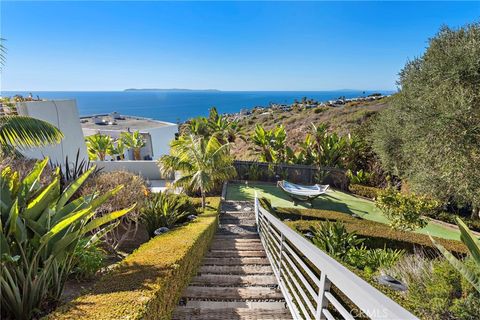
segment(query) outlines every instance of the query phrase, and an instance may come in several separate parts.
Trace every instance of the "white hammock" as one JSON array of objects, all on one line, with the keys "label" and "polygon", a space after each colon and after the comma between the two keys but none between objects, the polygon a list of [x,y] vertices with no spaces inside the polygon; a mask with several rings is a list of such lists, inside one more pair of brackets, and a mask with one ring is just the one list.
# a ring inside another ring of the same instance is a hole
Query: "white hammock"
[{"label": "white hammock", "polygon": [[300,200],[312,200],[317,197],[325,193],[329,187],[329,185],[322,185],[316,184],[312,186],[298,185],[284,180],[278,182],[278,186],[284,191],[289,194],[293,198]]}]

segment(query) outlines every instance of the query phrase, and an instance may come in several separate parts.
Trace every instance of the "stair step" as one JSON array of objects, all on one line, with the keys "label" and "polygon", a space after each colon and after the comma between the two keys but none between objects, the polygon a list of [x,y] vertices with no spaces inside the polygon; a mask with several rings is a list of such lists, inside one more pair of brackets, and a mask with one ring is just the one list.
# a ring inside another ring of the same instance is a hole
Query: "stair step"
[{"label": "stair step", "polygon": [[227,219],[220,219],[220,224],[224,225],[228,224],[232,224],[245,226],[256,226],[256,222],[255,220],[245,219],[234,219],[231,218]]},{"label": "stair step", "polygon": [[219,243],[217,242],[228,243],[262,243],[258,234],[254,235],[243,236],[239,237],[238,235],[233,236],[227,235],[220,235],[216,234],[213,240],[213,243]]},{"label": "stair step", "polygon": [[266,255],[265,251],[261,250],[211,250],[206,254],[206,258],[226,258],[233,257],[231,258],[239,257],[237,258],[246,257],[266,257]]},{"label": "stair step", "polygon": [[217,265],[211,266],[205,265],[200,267],[199,274],[223,274],[246,275],[257,275],[266,274],[271,275],[273,274],[273,270],[270,265],[266,266],[267,265],[247,265],[241,266],[221,265]]},{"label": "stair step", "polygon": [[271,300],[273,301],[278,300],[283,300],[283,296],[280,290],[264,287],[206,287],[189,285],[183,294],[183,298],[189,299],[214,299],[219,301],[232,300]]},{"label": "stair step", "polygon": [[210,250],[234,250],[243,251],[248,250],[246,251],[255,250],[264,250],[263,245],[259,242],[247,243],[249,242],[231,243],[226,243],[221,242],[217,243],[214,243],[211,245]]},{"label": "stair step", "polygon": [[238,229],[247,230],[251,232],[257,232],[257,227],[253,225],[249,226],[250,225],[239,224],[235,224],[221,223],[220,226],[224,229]]},{"label": "stair step", "polygon": [[265,286],[272,287],[278,285],[275,276],[271,275],[230,275],[208,274],[202,274],[204,275],[195,276],[190,284],[197,286],[261,286]]},{"label": "stair step", "polygon": [[292,319],[292,317],[288,310],[284,308],[268,309],[235,308],[221,308],[217,309],[199,308],[195,308],[181,307],[176,310],[173,315],[173,320],[187,319],[194,320],[212,320],[233,319],[231,320],[242,319],[273,320],[281,320]]},{"label": "stair step", "polygon": [[243,258],[204,258],[203,263],[203,265],[228,265],[232,266],[239,265],[237,266],[244,265],[270,265],[269,260],[266,258],[245,257]]},{"label": "stair step", "polygon": [[234,308],[265,309],[271,309],[269,310],[278,309],[285,309],[286,305],[285,301],[223,301],[201,300],[190,300],[185,302],[187,303],[177,308],[187,307],[185,308],[217,309]]}]

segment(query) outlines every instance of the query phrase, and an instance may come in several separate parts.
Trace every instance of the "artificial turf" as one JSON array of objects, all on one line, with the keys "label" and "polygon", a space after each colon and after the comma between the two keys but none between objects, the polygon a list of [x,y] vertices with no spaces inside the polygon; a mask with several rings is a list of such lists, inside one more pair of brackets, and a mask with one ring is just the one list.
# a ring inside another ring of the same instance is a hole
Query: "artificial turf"
[{"label": "artificial turf", "polygon": [[[313,209],[320,209],[337,211],[349,214],[355,214],[365,219],[388,224],[388,220],[375,205],[374,202],[349,194],[336,190],[330,189],[327,193],[314,200],[313,205]],[[258,197],[265,197],[269,199],[274,207],[294,207],[294,204],[290,197],[275,185],[271,184],[253,183],[229,183],[226,198],[228,200],[253,200],[257,191]],[[415,231],[419,233],[428,234],[442,238],[460,240],[460,232],[434,222],[429,222],[426,227]],[[309,203],[298,203],[297,207],[311,208]]]}]

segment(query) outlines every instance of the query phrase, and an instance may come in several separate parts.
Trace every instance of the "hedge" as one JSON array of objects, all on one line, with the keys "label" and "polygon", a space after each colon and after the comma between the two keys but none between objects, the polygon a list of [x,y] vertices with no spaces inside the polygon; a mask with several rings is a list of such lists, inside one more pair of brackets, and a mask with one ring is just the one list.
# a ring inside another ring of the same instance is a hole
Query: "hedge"
[{"label": "hedge", "polygon": [[430,214],[425,215],[433,219],[456,225],[456,218],[459,217],[466,224],[469,229],[473,231],[480,232],[480,219],[473,219],[469,217],[461,216],[454,213],[442,211],[440,212],[433,212]]},{"label": "hedge", "polygon": [[[414,251],[415,247],[421,246],[430,251],[437,251],[428,235],[393,229],[387,225],[377,222],[353,217],[344,213],[332,211],[313,209],[276,208],[276,215],[282,219],[289,219],[293,221],[285,221],[289,226],[298,231],[305,232],[312,226],[318,225],[322,221],[328,220],[333,221],[340,221],[344,223],[348,231],[354,231],[359,235],[365,237],[365,244],[372,248],[382,248],[385,246],[395,248],[404,249],[410,252]],[[459,253],[467,253],[468,251],[464,244],[459,241],[439,238],[435,237],[435,240],[444,246],[447,250]]]},{"label": "hedge", "polygon": [[205,212],[199,215],[197,219],[186,225],[154,238],[141,246],[137,250],[122,261],[119,266],[99,280],[89,292],[60,307],[45,318],[49,320],[78,319],[106,320],[121,319],[170,319],[173,311],[177,305],[182,293],[196,272],[209,245],[215,233],[218,224],[219,198],[208,198],[209,206]]},{"label": "hedge", "polygon": [[358,184],[350,184],[349,187],[349,191],[354,194],[367,198],[371,199],[375,199],[376,198],[378,194],[382,189],[374,187],[366,186]]}]

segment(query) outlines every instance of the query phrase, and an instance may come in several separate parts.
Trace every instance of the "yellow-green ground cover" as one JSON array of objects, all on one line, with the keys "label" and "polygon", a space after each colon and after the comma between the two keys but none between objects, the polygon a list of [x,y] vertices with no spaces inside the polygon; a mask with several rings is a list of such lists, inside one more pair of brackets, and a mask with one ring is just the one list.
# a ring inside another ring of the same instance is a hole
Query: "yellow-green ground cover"
[{"label": "yellow-green ground cover", "polygon": [[187,225],[176,228],[167,233],[156,237],[141,246],[137,250],[122,261],[119,266],[99,280],[91,290],[56,310],[45,319],[52,320],[77,319],[89,320],[146,319],[169,319],[183,291],[196,271],[214,235],[217,226],[220,198],[208,198],[209,205],[204,213],[200,214],[197,219]]},{"label": "yellow-green ground cover", "polygon": [[[316,199],[313,203],[313,208],[318,209],[341,212],[352,215],[355,214],[365,219],[382,223],[388,224],[388,220],[376,206],[374,202],[369,200],[336,190],[330,189],[326,194]],[[300,203],[295,207],[293,201],[279,188],[275,184],[255,183],[249,183],[248,185],[243,183],[230,183],[228,186],[226,199],[231,200],[253,200],[257,191],[258,197],[265,197],[269,199],[274,207],[282,207],[289,208],[293,207],[300,208],[310,208],[309,203]],[[429,234],[436,237],[447,239],[460,240],[460,234],[458,230],[449,228],[441,224],[430,221],[426,227],[415,231],[421,234]]]}]

